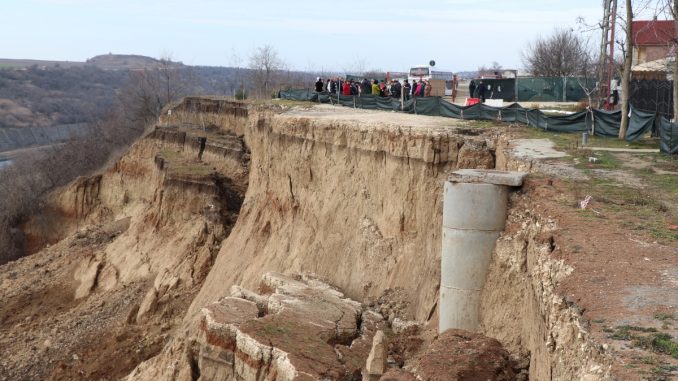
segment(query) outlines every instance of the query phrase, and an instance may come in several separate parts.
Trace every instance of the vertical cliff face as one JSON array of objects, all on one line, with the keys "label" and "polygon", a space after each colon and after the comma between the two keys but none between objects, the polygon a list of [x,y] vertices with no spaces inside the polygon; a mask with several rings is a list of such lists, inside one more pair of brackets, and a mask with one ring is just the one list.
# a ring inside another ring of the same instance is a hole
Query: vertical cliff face
[{"label": "vertical cliff face", "polygon": [[223,245],[215,264],[191,310],[195,312],[219,295],[225,295],[233,283],[253,287],[264,271],[314,273],[345,291],[352,298],[361,301],[376,297],[389,288],[401,287],[411,294],[410,316],[425,321],[435,309],[439,279],[442,183],[448,171],[459,166],[492,168],[494,164],[491,148],[495,138],[491,130],[473,137],[451,128],[446,128],[440,118],[429,118],[429,126],[417,127],[414,116],[399,116],[400,121],[382,120],[371,113],[350,114],[329,108],[320,113],[303,111],[274,114],[266,112],[253,116],[245,137],[251,152],[250,185],[236,226]]},{"label": "vertical cliff face", "polygon": [[[530,380],[569,379],[594,380],[609,379],[609,368],[602,365],[610,362],[600,351],[600,347],[591,341],[590,333],[581,320],[581,311],[557,292],[558,285],[574,270],[562,260],[554,257],[554,235],[558,228],[556,220],[540,214],[535,208],[530,193],[514,194],[511,201],[512,207],[505,230],[497,243],[481,299],[481,329],[486,335],[496,338],[512,353],[529,367]],[[533,187],[534,183],[528,183],[526,187]]]},{"label": "vertical cliff face", "polygon": [[[349,297],[360,302],[370,302],[389,289],[397,288],[406,295],[407,304],[403,317],[424,321],[435,315],[439,280],[442,185],[449,171],[456,168],[493,168],[496,133],[492,128],[484,131],[467,129],[464,124],[452,125],[445,119],[346,110],[327,107],[317,109],[280,112],[270,108],[250,109],[245,121],[214,113],[197,114],[182,107],[163,122],[173,126],[198,120],[223,132],[243,133],[245,143],[250,150],[249,184],[238,219],[231,233],[223,243],[210,273],[186,316],[189,338],[180,337],[167,347],[161,356],[143,365],[129,379],[177,378],[187,374],[214,373],[214,361],[202,360],[199,347],[206,344],[199,339],[201,309],[230,294],[234,284],[255,290],[265,272],[310,273],[339,288]],[[211,363],[209,370],[201,368],[201,363]]]},{"label": "vertical cliff face", "polygon": [[[129,380],[192,379],[229,370],[229,374],[297,377],[286,360],[299,354],[277,353],[275,365],[267,354],[275,346],[249,342],[262,330],[278,330],[276,322],[291,311],[267,318],[261,307],[279,299],[269,283],[258,293],[233,294],[233,285],[257,291],[264,273],[308,274],[342,290],[342,304],[357,305],[348,298],[367,305],[385,293],[396,292],[404,297],[398,317],[423,322],[436,320],[440,270],[443,181],[456,168],[489,168],[518,169],[520,161],[508,163],[498,128],[470,128],[463,121],[323,106],[287,110],[274,106],[251,106],[220,100],[190,98],[177,107],[110,169],[98,176],[80,179],[55,196],[47,218],[60,228],[50,232],[28,222],[35,242],[47,236],[61,248],[91,238],[90,230],[110,232],[99,247],[69,264],[72,293],[82,304],[100,295],[140,284],[118,317],[126,326],[151,327],[171,320],[163,352],[138,366]],[[515,357],[527,359],[533,380],[602,374],[599,357],[579,325],[579,315],[554,289],[571,270],[562,262],[550,257],[549,232],[558,226],[530,206],[530,185],[512,198],[508,227],[498,244],[483,295],[481,315],[483,333],[498,339]],[[310,361],[304,363],[319,374],[331,370],[350,378],[359,368],[367,349],[349,367],[331,353],[340,342],[322,338],[323,351],[328,352],[328,369]],[[386,313],[383,317],[392,323],[396,314]],[[241,328],[240,315],[250,320]]]}]

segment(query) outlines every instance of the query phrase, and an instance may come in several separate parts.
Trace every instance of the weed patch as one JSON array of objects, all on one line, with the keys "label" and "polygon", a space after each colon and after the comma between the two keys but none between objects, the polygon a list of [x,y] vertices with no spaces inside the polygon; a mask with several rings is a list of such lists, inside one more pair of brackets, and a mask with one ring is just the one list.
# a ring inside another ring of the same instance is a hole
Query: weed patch
[{"label": "weed patch", "polygon": [[666,354],[678,359],[678,342],[674,341],[672,337],[665,333],[659,332],[654,328],[643,327],[624,325],[616,328],[616,330],[608,330],[607,327],[604,331],[613,333],[608,337],[616,340],[631,341],[632,346],[644,349],[656,353]]}]

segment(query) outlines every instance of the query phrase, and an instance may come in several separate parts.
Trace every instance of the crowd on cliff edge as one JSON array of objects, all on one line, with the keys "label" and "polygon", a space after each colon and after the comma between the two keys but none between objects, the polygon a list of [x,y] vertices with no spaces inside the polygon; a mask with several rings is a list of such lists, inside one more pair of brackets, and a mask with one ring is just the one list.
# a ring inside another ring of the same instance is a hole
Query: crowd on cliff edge
[{"label": "crowd on cliff edge", "polygon": [[335,94],[339,92],[344,96],[370,94],[383,97],[389,97],[399,99],[402,97],[407,101],[411,97],[426,97],[431,96],[431,86],[428,80],[414,80],[411,84],[406,78],[402,84],[399,80],[379,81],[375,79],[369,80],[364,77],[361,81],[345,80],[338,78],[326,79],[326,81],[319,77],[315,83],[315,91],[319,93],[324,91]]}]

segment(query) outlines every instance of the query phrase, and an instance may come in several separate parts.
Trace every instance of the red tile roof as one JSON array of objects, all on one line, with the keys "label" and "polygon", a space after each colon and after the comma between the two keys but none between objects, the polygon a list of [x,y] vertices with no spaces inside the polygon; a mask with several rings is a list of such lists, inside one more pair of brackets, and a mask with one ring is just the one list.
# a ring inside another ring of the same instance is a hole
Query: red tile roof
[{"label": "red tile roof", "polygon": [[676,35],[675,28],[673,20],[651,20],[647,21],[633,21],[632,26],[632,30],[635,46],[662,45],[669,45]]}]

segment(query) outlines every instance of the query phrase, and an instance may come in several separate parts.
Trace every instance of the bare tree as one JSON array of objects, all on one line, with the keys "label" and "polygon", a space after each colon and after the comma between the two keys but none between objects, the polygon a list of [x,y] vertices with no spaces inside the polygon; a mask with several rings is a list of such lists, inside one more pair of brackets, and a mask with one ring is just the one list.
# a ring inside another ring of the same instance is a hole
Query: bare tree
[{"label": "bare tree", "polygon": [[176,101],[187,92],[193,83],[193,79],[189,69],[183,67],[171,61],[170,57],[164,57],[159,60],[157,67],[131,71],[128,82],[123,88],[120,95],[120,100],[128,114],[130,119],[146,123],[157,119],[166,105]]},{"label": "bare tree", "polygon": [[523,54],[523,63],[528,70],[535,76],[568,76],[579,75],[586,69],[583,60],[587,55],[586,48],[582,38],[569,29],[555,29],[552,35],[546,38],[539,38],[527,47]]},{"label": "bare tree", "polygon": [[283,69],[284,63],[272,45],[265,45],[255,49],[255,50],[251,55],[249,61],[249,65],[252,70],[252,80],[260,98],[268,97],[273,84],[274,76],[276,72]]},{"label": "bare tree", "polygon": [[233,86],[232,92],[234,97],[243,99],[247,97],[245,95],[246,91],[244,88],[244,80],[241,66],[243,61],[241,57],[234,48],[232,48],[230,61],[230,65],[235,68],[235,74],[236,86]]},{"label": "bare tree", "polygon": [[361,56],[355,55],[352,62],[348,63],[343,67],[343,71],[348,74],[357,75],[365,75],[367,68],[367,59]]},{"label": "bare tree", "polygon": [[496,61],[493,61],[489,66],[483,65],[478,68],[479,73],[480,72],[495,72],[503,70],[503,66]]},{"label": "bare tree", "polygon": [[32,217],[36,223],[48,223],[48,220],[42,220],[46,215],[43,211],[45,198],[53,189],[66,184],[77,177],[93,173],[110,159],[118,157],[127,147],[143,133],[144,125],[130,121],[123,117],[125,110],[118,108],[113,109],[103,120],[88,126],[89,132],[88,136],[57,145],[49,146],[31,150],[14,159],[13,164],[0,170],[0,192],[5,196],[0,198],[0,265],[25,255],[23,244],[23,233],[20,227],[27,218]]}]

